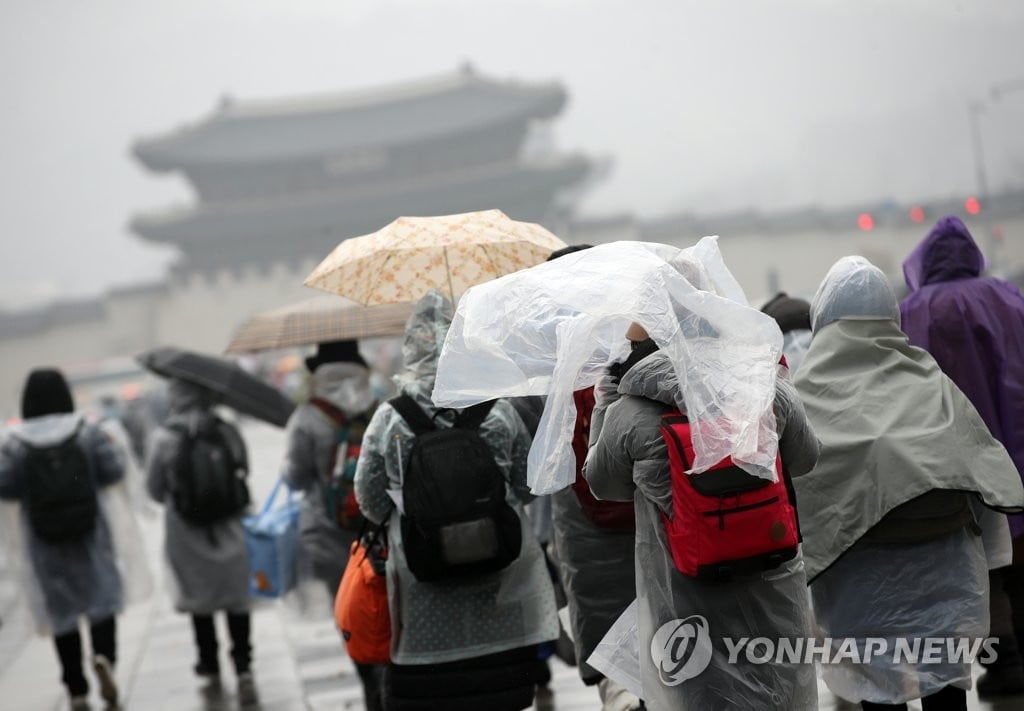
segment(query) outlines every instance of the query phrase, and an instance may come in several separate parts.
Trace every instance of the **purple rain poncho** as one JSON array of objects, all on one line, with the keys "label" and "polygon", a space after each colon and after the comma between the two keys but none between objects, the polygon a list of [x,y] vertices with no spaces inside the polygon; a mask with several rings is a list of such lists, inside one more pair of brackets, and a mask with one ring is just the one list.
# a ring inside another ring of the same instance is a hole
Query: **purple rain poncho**
[{"label": "purple rain poncho", "polygon": [[[900,304],[903,329],[911,344],[928,350],[943,370],[969,398],[993,434],[1007,449],[1019,473],[1024,477],[1024,298],[1016,286],[998,279],[982,276],[984,257],[963,222],[954,215],[941,219],[903,263],[904,275],[911,292]],[[1014,515],[1009,517],[1012,537],[1024,536],[1024,515]]]}]

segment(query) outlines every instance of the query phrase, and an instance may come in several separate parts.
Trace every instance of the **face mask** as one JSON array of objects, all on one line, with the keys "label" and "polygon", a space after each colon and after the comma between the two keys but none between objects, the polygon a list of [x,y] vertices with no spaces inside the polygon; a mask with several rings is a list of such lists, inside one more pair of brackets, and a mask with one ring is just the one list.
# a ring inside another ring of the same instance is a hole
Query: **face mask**
[{"label": "face mask", "polygon": [[350,378],[327,389],[320,395],[350,416],[358,415],[369,409],[375,399],[368,380],[360,378]]},{"label": "face mask", "polygon": [[323,398],[351,417],[366,412],[375,400],[369,381],[369,372],[364,368],[346,364],[324,364],[314,373],[312,390],[314,396]]}]

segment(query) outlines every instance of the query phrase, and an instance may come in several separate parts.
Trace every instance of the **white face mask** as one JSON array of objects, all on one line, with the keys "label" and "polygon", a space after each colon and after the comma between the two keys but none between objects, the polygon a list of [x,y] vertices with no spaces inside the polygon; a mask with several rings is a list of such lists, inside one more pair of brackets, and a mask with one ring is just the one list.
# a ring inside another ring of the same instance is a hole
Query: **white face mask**
[{"label": "white face mask", "polygon": [[364,367],[349,363],[331,363],[320,365],[313,374],[311,387],[312,395],[326,400],[349,416],[359,415],[367,411],[374,402],[374,397],[369,380],[369,371]]}]

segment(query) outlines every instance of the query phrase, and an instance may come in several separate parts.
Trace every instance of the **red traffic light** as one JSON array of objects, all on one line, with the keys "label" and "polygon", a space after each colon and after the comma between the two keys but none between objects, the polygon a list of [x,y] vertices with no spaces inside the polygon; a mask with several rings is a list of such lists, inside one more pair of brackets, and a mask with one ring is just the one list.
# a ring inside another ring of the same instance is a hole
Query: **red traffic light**
[{"label": "red traffic light", "polygon": [[911,220],[915,223],[922,223],[925,218],[925,214],[924,209],[920,206],[913,206],[909,211],[909,216]]},{"label": "red traffic light", "polygon": [[981,205],[979,200],[975,197],[969,197],[964,204],[964,208],[969,215],[978,215],[981,211]]},{"label": "red traffic light", "polygon": [[861,213],[857,219],[857,225],[860,230],[865,231],[869,231],[873,229],[874,225],[874,218],[868,213]]}]

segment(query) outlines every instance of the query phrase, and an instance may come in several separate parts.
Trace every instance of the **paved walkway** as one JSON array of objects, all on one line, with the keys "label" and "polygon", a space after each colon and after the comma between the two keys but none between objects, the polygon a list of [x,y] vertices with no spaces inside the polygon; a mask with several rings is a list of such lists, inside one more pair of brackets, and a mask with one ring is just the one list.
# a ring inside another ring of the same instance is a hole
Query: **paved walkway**
[{"label": "paved walkway", "polygon": [[[260,702],[252,711],[362,711],[361,687],[352,662],[347,657],[329,618],[302,616],[291,607],[281,604],[265,604],[255,609],[253,621],[254,667]],[[126,711],[235,711],[239,706],[234,691],[235,681],[222,646],[224,681],[219,694],[207,693],[191,672],[194,655],[191,628],[186,617],[175,613],[163,593],[147,603],[130,608],[119,620],[119,660],[117,672]],[[0,708],[21,711],[65,711],[67,701],[59,682],[59,672],[51,640],[35,637],[13,641],[26,630],[16,614],[0,630],[0,646],[16,644],[20,648],[0,668]],[[552,659],[553,688],[556,711],[595,711],[601,707],[595,689],[583,687],[574,669]],[[981,711],[1018,711],[1024,708],[1024,699],[1008,700],[1000,704],[979,704],[972,694],[971,708]],[[846,711],[855,707],[840,705],[820,684],[821,711]],[[309,609],[324,609],[325,601],[311,600]],[[228,639],[222,620],[219,639]],[[94,709],[103,708],[94,692]]]},{"label": "paved walkway", "polygon": [[[301,616],[292,605],[265,604],[255,609],[253,622],[254,670],[260,702],[252,711],[363,711],[361,685],[329,618],[327,599],[316,599],[314,591],[305,602],[308,610],[324,610],[323,616]],[[118,619],[119,659],[117,673],[126,711],[234,711],[239,708],[225,642],[222,647],[223,686],[219,694],[205,692],[191,671],[194,655],[191,627],[186,616],[174,613],[166,595],[161,592],[145,603],[132,607]],[[24,613],[10,607],[11,583],[0,560],[0,613],[5,621],[0,630],[0,708],[4,711],[64,711],[67,705],[51,640],[32,636]],[[281,453],[281,432],[252,424],[245,429],[252,461],[258,465],[253,484],[253,496],[258,502],[272,486],[274,465]],[[597,711],[600,707],[596,689],[582,686],[575,670],[554,659],[552,687],[557,711]],[[160,519],[144,521],[144,532],[154,569],[160,568]],[[997,704],[980,704],[972,693],[970,704],[975,711],[1024,711],[1024,697]],[[819,684],[821,711],[846,711],[854,707],[841,705]],[[219,639],[228,640],[222,620]],[[94,690],[94,709],[102,708]],[[163,582],[156,581],[157,590],[163,590]]]}]

